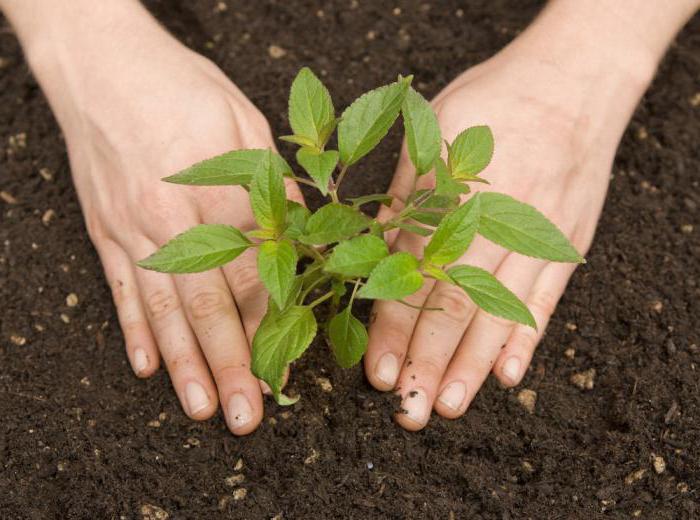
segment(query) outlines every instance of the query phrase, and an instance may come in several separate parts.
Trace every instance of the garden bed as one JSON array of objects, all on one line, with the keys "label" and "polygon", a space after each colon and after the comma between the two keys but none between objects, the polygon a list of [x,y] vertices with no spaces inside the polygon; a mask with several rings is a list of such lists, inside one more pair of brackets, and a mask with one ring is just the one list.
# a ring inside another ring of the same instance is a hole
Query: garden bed
[{"label": "garden bed", "polygon": [[[42,94],[27,69],[14,36],[0,18],[0,484],[0,518],[137,518],[163,510],[173,518],[599,518],[696,518],[700,516],[700,303],[700,19],[696,18],[674,44],[621,143],[603,217],[586,265],[577,271],[521,386],[508,391],[489,380],[464,418],[452,422],[437,417],[420,433],[403,432],[391,419],[396,402],[370,388],[359,367],[348,371],[337,368],[323,343],[317,341],[293,370],[290,385],[304,397],[291,408],[280,408],[269,399],[260,430],[244,439],[231,436],[221,416],[200,424],[185,418],[163,370],[147,382],[136,379],[129,368],[111,299],[97,257],[87,237],[70,175],[63,141]],[[214,0],[157,2],[147,3],[159,19],[188,45],[212,58],[269,118],[275,135],[287,134],[286,109],[288,86],[303,64],[321,73],[340,108],[366,90],[410,71],[428,98],[467,67],[489,57],[523,29],[539,9],[541,2],[452,2],[289,1],[229,2],[225,10]],[[386,190],[400,143],[400,133],[395,131],[347,182],[348,195]],[[522,388],[538,394],[532,414],[517,399]],[[576,374],[593,376],[593,388],[577,384]],[[294,147],[281,145],[287,155]]]}]

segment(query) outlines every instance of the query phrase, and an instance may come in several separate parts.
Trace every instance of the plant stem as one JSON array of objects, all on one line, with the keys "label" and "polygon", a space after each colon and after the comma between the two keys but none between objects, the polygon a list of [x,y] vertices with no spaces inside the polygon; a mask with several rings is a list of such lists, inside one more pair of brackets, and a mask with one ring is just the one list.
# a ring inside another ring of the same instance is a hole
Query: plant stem
[{"label": "plant stem", "polygon": [[334,293],[333,291],[330,291],[313,301],[308,305],[310,308],[314,308],[316,306],[332,297]]},{"label": "plant stem", "polygon": [[298,248],[308,256],[313,258],[321,263],[325,263],[325,259],[321,253],[314,247],[305,245],[306,244],[297,243]]},{"label": "plant stem", "polygon": [[401,304],[409,307],[415,309],[423,311],[442,311],[445,309],[438,307],[430,307],[420,306],[414,305],[409,303],[404,300],[396,300],[397,302]]},{"label": "plant stem", "polygon": [[317,187],[313,181],[303,178],[296,176],[292,176],[291,179],[299,183],[305,184],[312,187],[317,188]]},{"label": "plant stem", "polygon": [[339,175],[336,181],[331,180],[331,184],[329,192],[331,198],[334,203],[339,203],[338,191],[341,184],[345,176],[348,169],[348,165],[342,165]]},{"label": "plant stem", "polygon": [[325,275],[320,277],[312,283],[306,289],[302,294],[300,300],[303,304],[303,302],[312,290],[321,283],[328,280],[331,276]]}]

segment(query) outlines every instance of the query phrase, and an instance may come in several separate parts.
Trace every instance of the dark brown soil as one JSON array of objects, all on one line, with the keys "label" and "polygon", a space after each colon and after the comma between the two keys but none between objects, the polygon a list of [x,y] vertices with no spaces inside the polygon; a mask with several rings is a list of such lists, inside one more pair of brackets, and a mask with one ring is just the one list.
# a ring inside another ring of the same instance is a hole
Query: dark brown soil
[{"label": "dark brown soil", "polygon": [[[622,142],[604,215],[587,264],[578,270],[522,385],[539,393],[534,415],[517,404],[516,394],[489,381],[464,419],[451,422],[437,418],[420,434],[405,433],[391,421],[392,402],[369,387],[359,368],[345,372],[333,366],[322,344],[294,367],[291,386],[303,394],[302,402],[287,410],[268,404],[264,426],[245,439],[231,436],[220,418],[193,424],[181,412],[165,372],[144,383],[131,375],[101,266],[85,232],[60,133],[8,27],[0,20],[0,188],[17,199],[17,203],[0,202],[0,519],[141,519],[144,504],[158,506],[175,518],[441,518],[621,518],[700,519],[700,189],[700,106],[700,20],[696,18],[673,46]],[[360,93],[404,73],[413,72],[430,96],[461,71],[494,53],[527,25],[541,4],[535,1],[414,2],[286,1],[229,2],[228,11],[216,12],[216,0],[152,2],[148,4],[159,19],[192,47],[214,59],[269,117],[276,136],[285,132],[286,91],[297,69],[307,64],[322,72],[340,107]],[[401,136],[397,134],[368,163],[364,182],[351,185],[357,195],[387,187]],[[595,368],[595,388],[585,392],[570,383],[571,374]],[[314,381],[321,374],[331,379],[334,391],[325,394]],[[664,458],[666,470],[658,475],[651,464],[652,453]],[[9,146],[9,137],[26,132],[26,148]],[[280,60],[268,56],[271,43],[288,51]],[[225,478],[240,472],[246,480],[229,488]],[[40,219],[49,208],[57,215],[47,228]],[[77,307],[67,307],[66,296],[73,291],[80,297]],[[54,172],[52,182],[40,177],[40,167]],[[564,353],[574,347],[574,360]]]}]

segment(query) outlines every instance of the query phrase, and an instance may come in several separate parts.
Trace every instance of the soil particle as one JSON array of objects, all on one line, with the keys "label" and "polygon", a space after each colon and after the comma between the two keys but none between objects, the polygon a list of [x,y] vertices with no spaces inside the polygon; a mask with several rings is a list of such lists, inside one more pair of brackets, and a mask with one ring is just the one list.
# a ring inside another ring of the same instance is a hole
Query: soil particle
[{"label": "soil particle", "polygon": [[657,474],[663,474],[666,470],[666,463],[663,457],[656,455],[652,454],[651,459],[652,457],[652,463],[654,470]]},{"label": "soil particle", "polygon": [[594,387],[596,372],[596,368],[592,368],[585,371],[577,373],[571,375],[570,380],[572,384],[582,390],[592,390]]},{"label": "soil particle", "polygon": [[169,514],[162,508],[152,504],[143,504],[140,510],[143,520],[166,520],[169,518]]},{"label": "soil particle", "polygon": [[79,301],[77,294],[73,293],[69,293],[66,298],[66,305],[69,307],[74,307],[78,305]]},{"label": "soil particle", "polygon": [[44,226],[48,226],[51,222],[56,216],[56,212],[52,209],[47,209],[44,213],[41,218],[41,220]]},{"label": "soil particle", "polygon": [[18,204],[19,203],[18,199],[8,192],[3,190],[4,191],[0,191],[0,199],[6,203],[12,205]]},{"label": "soil particle", "polygon": [[534,390],[528,389],[522,389],[517,395],[517,399],[519,403],[528,413],[533,414],[535,410],[537,399],[537,394]]},{"label": "soil particle", "polygon": [[320,387],[324,392],[329,393],[333,391],[333,387],[329,379],[325,377],[317,377],[315,381]]},{"label": "soil particle", "polygon": [[228,487],[234,487],[240,484],[245,480],[245,476],[242,474],[235,474],[226,478],[225,483]]},{"label": "soil particle", "polygon": [[247,489],[245,488],[239,488],[234,491],[232,495],[234,500],[239,501],[244,499],[247,495]]},{"label": "soil particle", "polygon": [[645,475],[647,470],[643,468],[642,469],[638,469],[627,475],[625,479],[625,484],[630,485],[642,479]]},{"label": "soil particle", "polygon": [[284,57],[287,53],[287,51],[281,47],[277,45],[270,45],[268,49],[268,53],[271,58],[275,59],[279,59]]}]

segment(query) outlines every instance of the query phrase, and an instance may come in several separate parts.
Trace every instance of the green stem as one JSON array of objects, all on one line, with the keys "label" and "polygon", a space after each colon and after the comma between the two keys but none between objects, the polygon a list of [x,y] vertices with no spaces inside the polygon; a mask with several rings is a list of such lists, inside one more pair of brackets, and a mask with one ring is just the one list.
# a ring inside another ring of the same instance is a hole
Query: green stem
[{"label": "green stem", "polygon": [[325,275],[320,277],[316,280],[308,287],[306,289],[302,294],[299,299],[300,302],[303,302],[313,289],[321,283],[328,280],[330,277],[329,275]]},{"label": "green stem", "polygon": [[291,176],[291,179],[299,183],[305,184],[315,188],[317,188],[316,184],[312,181],[307,179],[296,176]]},{"label": "green stem", "polygon": [[325,263],[325,259],[321,253],[314,247],[305,245],[306,244],[297,243],[297,247],[308,256],[313,258],[321,263]]},{"label": "green stem", "polygon": [[331,181],[331,187],[329,193],[333,202],[339,203],[338,191],[341,184],[345,176],[348,169],[348,165],[342,165],[339,175],[336,181]]},{"label": "green stem", "polygon": [[321,303],[322,303],[332,297],[334,293],[333,291],[330,291],[313,301],[308,305],[311,308],[313,308]]}]

